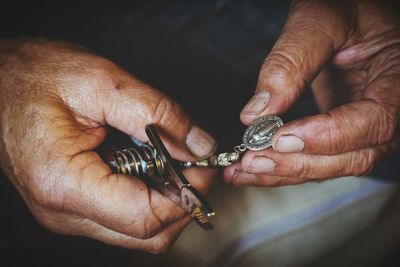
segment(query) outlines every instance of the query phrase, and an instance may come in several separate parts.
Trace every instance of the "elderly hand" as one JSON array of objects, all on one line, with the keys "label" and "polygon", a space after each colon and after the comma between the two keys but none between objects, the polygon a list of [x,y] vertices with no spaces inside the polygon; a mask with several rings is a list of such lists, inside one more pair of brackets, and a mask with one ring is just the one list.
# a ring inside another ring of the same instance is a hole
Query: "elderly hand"
[{"label": "elderly hand", "polygon": [[[62,42],[34,39],[0,41],[0,104],[2,108],[0,115],[0,159],[1,167],[19,192],[38,221],[47,228],[57,233],[86,236],[111,244],[158,253],[164,251],[192,219],[182,209],[156,191],[149,188],[139,179],[118,174],[112,174],[110,169],[93,150],[100,145],[106,136],[105,125],[110,125],[142,141],[148,141],[144,130],[147,123],[155,123],[161,128],[166,146],[175,158],[183,160],[192,160],[205,157],[215,149],[215,142],[208,134],[195,125],[174,101],[147,85],[142,83],[109,61],[93,54],[78,46]],[[192,176],[201,177],[200,181],[192,179],[192,183],[202,192],[211,185],[214,172],[204,169],[191,171]]]},{"label": "elderly hand", "polygon": [[248,125],[257,117],[267,114],[282,114],[297,100],[308,83],[310,83],[322,114],[308,117],[288,123],[278,131],[273,140],[273,149],[246,153],[241,162],[225,169],[225,180],[237,185],[252,185],[269,186],[301,183],[310,180],[352,175],[362,175],[371,171],[381,158],[399,148],[400,96],[400,18],[393,13],[396,9],[389,1],[324,1],[304,0],[293,3],[283,32],[265,61],[260,72],[256,93],[241,112],[241,121]]}]

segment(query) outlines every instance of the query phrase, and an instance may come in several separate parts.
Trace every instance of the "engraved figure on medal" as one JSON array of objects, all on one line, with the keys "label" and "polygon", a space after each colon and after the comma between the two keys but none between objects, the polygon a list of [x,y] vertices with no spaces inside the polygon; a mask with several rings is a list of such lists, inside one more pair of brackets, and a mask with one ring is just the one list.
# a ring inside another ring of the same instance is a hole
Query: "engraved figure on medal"
[{"label": "engraved figure on medal", "polygon": [[283,121],[277,116],[268,116],[268,115],[260,118],[253,122],[246,130],[243,137],[243,143],[246,148],[252,150],[256,151],[266,149],[272,145],[272,140],[273,136],[279,128],[283,126]]}]

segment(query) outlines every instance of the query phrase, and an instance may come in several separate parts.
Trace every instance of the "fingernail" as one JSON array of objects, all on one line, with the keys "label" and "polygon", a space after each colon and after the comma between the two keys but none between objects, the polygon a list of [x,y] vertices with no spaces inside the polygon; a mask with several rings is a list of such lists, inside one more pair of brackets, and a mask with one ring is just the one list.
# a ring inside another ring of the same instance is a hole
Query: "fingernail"
[{"label": "fingernail", "polygon": [[264,90],[255,94],[249,101],[242,110],[241,115],[247,116],[252,115],[258,115],[264,111],[267,106],[268,102],[270,98],[270,94],[266,91]]},{"label": "fingernail", "polygon": [[234,178],[232,182],[233,182],[232,184],[236,186],[245,185],[253,185],[257,183],[257,177],[253,174],[245,172],[239,171]]},{"label": "fingernail", "polygon": [[216,142],[210,135],[200,128],[196,126],[192,126],[192,127],[187,136],[186,140],[186,144],[191,153],[196,156],[200,158],[205,158],[213,154],[215,151],[217,147],[217,143]]},{"label": "fingernail", "polygon": [[279,137],[273,149],[279,152],[301,152],[304,148],[304,141],[299,138],[293,135],[284,135],[280,137]]},{"label": "fingernail", "polygon": [[249,172],[256,173],[271,173],[274,171],[275,163],[274,161],[269,158],[263,157],[256,157],[252,163],[249,167]]}]

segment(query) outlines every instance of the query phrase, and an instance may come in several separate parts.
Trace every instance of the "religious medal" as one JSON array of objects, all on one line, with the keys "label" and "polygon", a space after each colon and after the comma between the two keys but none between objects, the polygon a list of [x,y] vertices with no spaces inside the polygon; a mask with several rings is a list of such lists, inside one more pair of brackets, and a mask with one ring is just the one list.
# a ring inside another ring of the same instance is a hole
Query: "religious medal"
[{"label": "religious medal", "polygon": [[241,154],[248,150],[256,151],[261,150],[268,148],[272,145],[272,140],[274,135],[279,128],[283,126],[283,121],[278,116],[266,115],[255,120],[246,130],[243,136],[242,144],[238,145],[233,148],[234,152],[226,153],[221,153],[217,155],[214,155],[209,158],[202,161],[196,162],[187,162],[183,164],[190,167],[194,165],[198,166],[211,167],[225,167],[230,165],[239,160]]}]

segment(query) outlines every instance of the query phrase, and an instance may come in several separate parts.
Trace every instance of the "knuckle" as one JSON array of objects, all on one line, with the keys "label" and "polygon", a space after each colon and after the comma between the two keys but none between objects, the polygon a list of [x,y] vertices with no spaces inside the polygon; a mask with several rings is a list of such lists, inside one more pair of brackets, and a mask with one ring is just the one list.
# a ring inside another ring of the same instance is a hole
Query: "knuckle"
[{"label": "knuckle", "polygon": [[85,61],[86,65],[85,68],[88,74],[88,78],[93,77],[92,80],[102,82],[98,86],[99,88],[103,88],[107,90],[114,87],[114,88],[119,89],[118,87],[127,87],[124,82],[120,82],[123,84],[119,84],[119,81],[114,81],[111,76],[116,73],[121,72],[120,68],[116,64],[110,60],[96,55],[89,54],[85,56]]},{"label": "knuckle", "polygon": [[348,174],[356,176],[361,176],[369,173],[372,171],[379,159],[378,155],[374,149],[365,149],[364,151],[356,153],[352,153],[352,155],[346,167],[345,173]]},{"label": "knuckle", "polygon": [[280,74],[277,76],[285,76],[283,77],[289,76],[296,71],[297,67],[294,60],[290,57],[292,56],[280,51],[272,51],[267,58],[264,64],[268,66],[272,70],[274,74]]},{"label": "knuckle", "polygon": [[398,128],[398,122],[396,118],[391,114],[387,112],[383,111],[382,110],[382,114],[380,117],[380,123],[377,124],[377,126],[375,130],[377,133],[378,138],[377,139],[377,143],[379,144],[383,144],[393,140],[396,136]]},{"label": "knuckle", "polygon": [[33,198],[40,206],[54,209],[59,210],[63,210],[65,205],[65,199],[68,192],[67,187],[64,187],[60,181],[62,179],[58,179],[54,178],[46,178],[32,179],[34,182],[31,192]]},{"label": "knuckle", "polygon": [[148,239],[153,237],[157,234],[158,234],[162,227],[161,222],[154,216],[149,217],[151,218],[147,217],[145,218],[142,223],[143,226],[142,229],[139,234],[138,238],[143,239]]},{"label": "knuckle", "polygon": [[299,156],[297,156],[294,160],[294,164],[290,164],[292,165],[288,168],[288,171],[287,176],[297,178],[302,180],[308,178],[312,176],[312,169],[310,165],[303,157]]},{"label": "knuckle", "polygon": [[172,242],[172,241],[170,238],[166,237],[161,237],[155,239],[152,246],[151,251],[154,254],[162,254],[166,252],[170,246]]},{"label": "knuckle", "polygon": [[78,78],[82,78],[82,80],[87,80],[90,85],[95,88],[100,89],[109,90],[109,88],[113,88],[113,83],[111,75],[118,67],[111,61],[107,59],[93,55],[89,54],[81,57],[82,65],[80,72],[76,74]]},{"label": "knuckle", "polygon": [[296,85],[296,87],[301,87],[305,85],[306,79],[302,76],[302,72],[298,71],[299,67],[297,62],[301,62],[300,56],[295,53],[296,52],[289,53],[278,51],[273,51],[267,58],[264,64],[263,68],[268,69],[268,75],[269,79],[279,87],[286,88],[286,86],[291,86]]},{"label": "knuckle", "polygon": [[161,222],[155,215],[146,213],[139,216],[135,215],[131,218],[130,222],[125,225],[124,228],[125,229],[127,234],[133,237],[141,239],[148,239],[153,237],[159,233],[162,228],[162,224]]},{"label": "knuckle", "polygon": [[[331,155],[352,150],[356,147],[360,145],[360,140],[364,140],[364,136],[360,136],[365,132],[361,129],[365,123],[365,111],[358,106],[350,103],[339,107],[320,116],[321,116],[320,124],[321,130],[314,133],[320,138],[322,146],[318,147],[322,154],[327,155]],[[357,120],[354,120],[355,115],[349,116],[349,114],[357,114]]]},{"label": "knuckle", "polygon": [[395,115],[386,108],[380,103],[373,101],[372,100],[369,106],[372,111],[370,113],[372,117],[368,121],[367,140],[369,140],[369,145],[380,145],[386,143],[395,139],[398,129],[399,123]]},{"label": "knuckle", "polygon": [[275,91],[279,96],[279,101],[282,102],[283,106],[288,106],[292,103],[294,99],[298,99],[300,97],[301,89],[305,87],[306,81],[303,76],[303,72],[299,70],[297,62],[299,57],[294,51],[292,54],[280,51],[272,51],[265,60],[259,78],[259,84],[263,87],[269,88]]},{"label": "knuckle", "polygon": [[323,145],[324,146],[318,146],[318,150],[321,154],[328,155],[333,154],[343,149],[343,142],[337,142],[336,139],[340,135],[340,131],[342,123],[341,120],[343,119],[338,115],[333,115],[330,111],[325,114],[319,115],[320,120],[326,122],[320,124],[320,129],[314,133]]},{"label": "knuckle", "polygon": [[158,102],[155,104],[153,113],[152,114],[152,121],[156,122],[163,125],[178,125],[180,122],[180,115],[182,112],[182,110],[179,105],[175,101],[171,99],[166,96],[161,96]]}]

